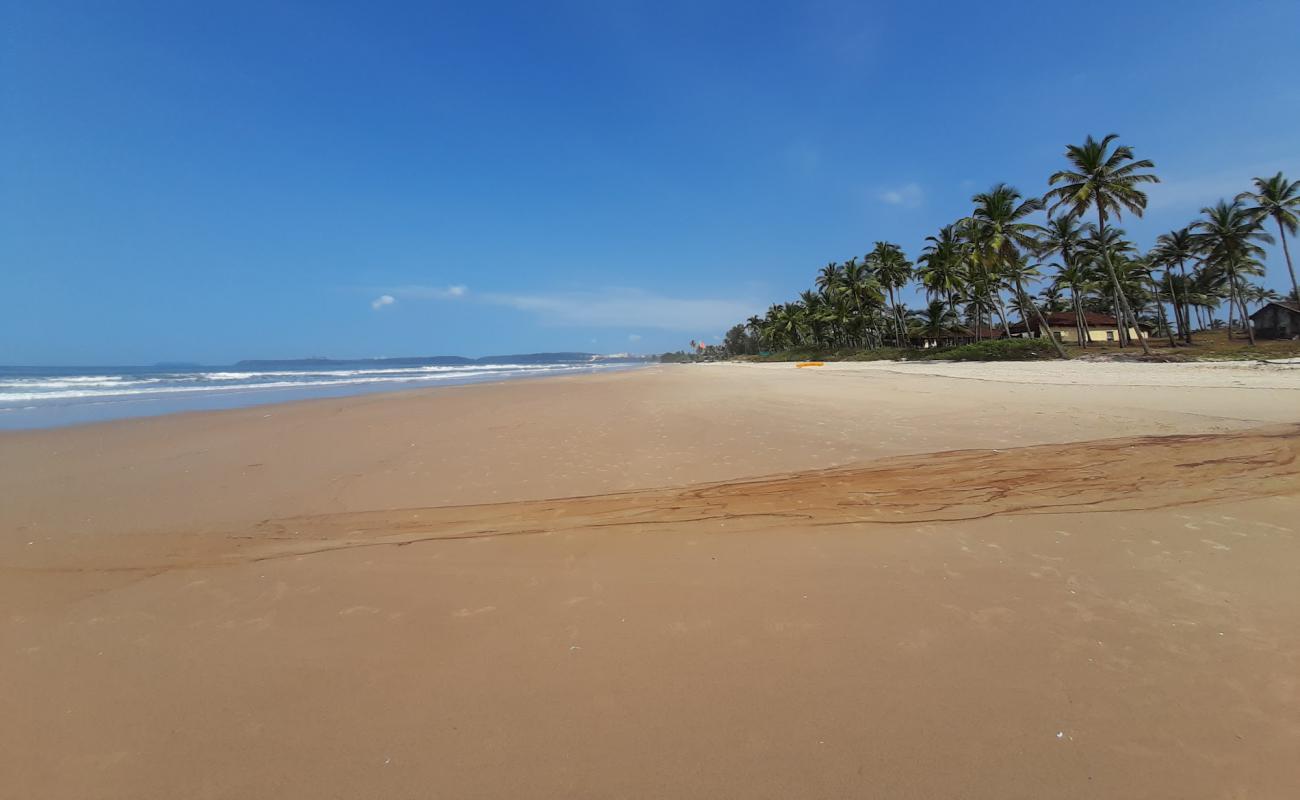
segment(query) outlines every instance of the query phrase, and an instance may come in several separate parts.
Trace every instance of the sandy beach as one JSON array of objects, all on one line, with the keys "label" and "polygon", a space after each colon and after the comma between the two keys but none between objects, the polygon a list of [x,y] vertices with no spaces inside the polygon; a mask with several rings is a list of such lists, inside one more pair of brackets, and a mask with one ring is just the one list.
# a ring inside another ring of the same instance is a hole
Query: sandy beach
[{"label": "sandy beach", "polygon": [[787,364],[702,364],[341,398],[0,434],[0,798],[618,797],[753,798],[1277,798],[1294,796],[1300,774],[1300,367],[1262,364],[1032,364],[865,363],[798,370]]}]

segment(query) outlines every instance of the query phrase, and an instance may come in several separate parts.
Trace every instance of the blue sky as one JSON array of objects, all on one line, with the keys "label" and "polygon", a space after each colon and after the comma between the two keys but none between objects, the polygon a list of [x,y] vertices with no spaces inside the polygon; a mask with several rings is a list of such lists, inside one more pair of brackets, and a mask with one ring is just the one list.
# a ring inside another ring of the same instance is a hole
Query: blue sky
[{"label": "blue sky", "polygon": [[[1152,189],[1149,215],[1124,223],[1140,245],[1189,220],[1201,206],[1249,187],[1250,177],[1280,170],[1300,178],[1300,2],[1285,2],[619,3],[74,2],[0,1],[0,363],[92,364],[327,355],[340,357],[565,350],[658,352],[720,335],[729,324],[807,288],[818,266],[865,253],[876,239],[896,241],[914,258],[928,233],[969,211],[969,195],[1000,180],[1040,193],[1067,143],[1116,130],[1167,182]],[[1280,257],[1270,257],[1268,285],[1286,284]]]}]

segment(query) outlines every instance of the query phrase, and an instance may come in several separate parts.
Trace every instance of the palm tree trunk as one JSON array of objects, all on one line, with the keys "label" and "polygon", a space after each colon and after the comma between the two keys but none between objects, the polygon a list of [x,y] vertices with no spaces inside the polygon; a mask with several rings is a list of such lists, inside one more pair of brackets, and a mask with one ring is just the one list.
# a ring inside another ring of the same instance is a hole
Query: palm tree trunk
[{"label": "palm tree trunk", "polygon": [[[1060,341],[1057,340],[1041,311],[1035,303],[1029,302],[1029,304],[1034,310],[1042,330],[1051,341],[1059,357],[1064,360],[1068,360],[1068,356],[1065,351]],[[1017,278],[1017,289],[1022,298],[1026,297],[1021,281]],[[1024,320],[1028,329],[1028,319]]]},{"label": "palm tree trunk", "polygon": [[[1230,289],[1230,315],[1232,311],[1233,304],[1236,304],[1242,315],[1243,326],[1246,330],[1248,339],[1251,346],[1255,346],[1255,339],[1248,315],[1244,300],[1237,286],[1236,279],[1235,270],[1229,271]],[[1231,321],[1229,324],[1229,332],[1231,327]]]},{"label": "palm tree trunk", "polygon": [[1119,346],[1122,349],[1126,347],[1128,343],[1127,328],[1127,321],[1122,313],[1118,294],[1112,289],[1112,304],[1117,322],[1117,338]]},{"label": "palm tree trunk", "polygon": [[[1122,310],[1127,320],[1132,321],[1132,329],[1136,332],[1144,353],[1150,356],[1150,349],[1138,326],[1136,318],[1129,306],[1127,299],[1123,294],[1117,275],[1108,250],[1102,246],[1103,258],[1114,288],[1119,297]],[[1099,222],[1098,238],[1100,243],[1104,243],[1105,223],[1105,213],[1099,204],[1097,210]]]},{"label": "palm tree trunk", "polygon": [[1300,303],[1300,286],[1297,282],[1296,274],[1293,266],[1286,237],[1285,230],[1280,219],[1277,220],[1282,245],[1286,262],[1293,287],[1294,298]]},{"label": "palm tree trunk", "polygon": [[[1158,312],[1160,324],[1164,327],[1169,341],[1170,349],[1176,348],[1177,345],[1173,329],[1170,325],[1165,313],[1163,302],[1159,299],[1159,286],[1157,281],[1152,277],[1151,282]],[[1177,313],[1175,305],[1175,314]]]},{"label": "palm tree trunk", "polygon": [[1235,293],[1233,288],[1234,284],[1230,276],[1229,303],[1227,329],[1227,339],[1232,340],[1232,329],[1235,318]]},{"label": "palm tree trunk", "polygon": [[1076,333],[1077,339],[1081,347],[1086,348],[1089,346],[1090,338],[1084,317],[1077,288],[1073,286],[1071,288],[1071,298],[1075,313]]},{"label": "palm tree trunk", "polygon": [[[1186,295],[1186,290],[1184,293],[1184,312],[1186,320],[1185,335],[1185,340],[1188,345],[1192,344],[1192,328],[1190,316],[1191,310]],[[1180,269],[1184,282],[1184,289],[1189,288],[1189,281],[1185,265],[1185,260],[1180,259],[1179,263]],[[1197,311],[1199,324],[1199,308]]]},{"label": "palm tree trunk", "polygon": [[[1026,335],[1030,332],[1029,325],[1030,318],[1028,310],[1026,306],[1026,298],[1018,282],[1013,284],[1014,294],[1014,303],[1015,309],[1021,316],[1021,323],[1025,328]],[[1041,335],[1041,330],[1038,335]]]},{"label": "palm tree trunk", "polygon": [[1002,299],[1000,292],[993,290],[992,295],[996,302],[996,308],[998,311],[1006,337],[1010,340],[1011,334],[1006,314],[1005,305]]},{"label": "palm tree trunk", "polygon": [[[1172,279],[1172,275],[1170,270],[1166,268],[1166,282],[1169,292],[1176,325],[1178,338],[1183,338],[1184,327],[1183,326],[1183,319]],[[1176,342],[1173,338],[1174,334],[1172,330],[1169,332],[1170,338],[1170,344],[1171,348],[1176,347]]]},{"label": "palm tree trunk", "polygon": [[849,288],[853,296],[857,313],[859,325],[859,331],[862,335],[858,340],[863,346],[867,346],[867,338],[865,332],[861,299],[857,286],[850,286]]},{"label": "palm tree trunk", "polygon": [[[894,295],[892,286],[887,286],[886,290],[888,294],[888,300],[890,308],[892,309],[894,305]],[[895,345],[896,347],[900,347],[903,345],[896,340]],[[895,338],[896,336],[896,330],[895,332]]]}]

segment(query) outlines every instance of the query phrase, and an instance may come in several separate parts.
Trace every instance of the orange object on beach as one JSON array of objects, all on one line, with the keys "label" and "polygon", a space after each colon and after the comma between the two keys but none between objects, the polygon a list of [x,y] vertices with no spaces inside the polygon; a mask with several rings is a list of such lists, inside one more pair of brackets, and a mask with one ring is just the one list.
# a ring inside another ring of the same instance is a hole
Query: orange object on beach
[{"label": "orange object on beach", "polygon": [[819,367],[824,366],[824,362],[818,361],[810,361],[808,362],[800,362],[796,364],[796,368],[815,367]]}]

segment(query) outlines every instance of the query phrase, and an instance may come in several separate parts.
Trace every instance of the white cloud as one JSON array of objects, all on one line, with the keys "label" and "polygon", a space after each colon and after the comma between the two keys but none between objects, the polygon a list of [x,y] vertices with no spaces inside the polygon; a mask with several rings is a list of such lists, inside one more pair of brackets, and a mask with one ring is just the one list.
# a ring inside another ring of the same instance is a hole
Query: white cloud
[{"label": "white cloud", "polygon": [[681,332],[725,328],[745,318],[754,312],[758,304],[735,298],[670,297],[639,289],[611,288],[598,291],[538,293],[528,294],[490,294],[478,295],[483,301],[535,314],[543,324],[585,327],[637,328]]},{"label": "white cloud", "polygon": [[884,203],[905,208],[916,208],[922,205],[924,201],[924,191],[918,183],[910,182],[897,187],[887,188],[878,193],[877,198]]},{"label": "white cloud", "polygon": [[458,284],[444,286],[409,285],[396,287],[389,290],[392,296],[404,299],[428,299],[443,300],[464,298],[468,293],[468,287]]},{"label": "white cloud", "polygon": [[[761,304],[742,297],[675,297],[635,288],[608,288],[590,291],[517,293],[470,292],[466,286],[455,284],[447,286],[408,285],[389,288],[370,304],[376,311],[400,301],[415,300],[464,301],[505,307],[532,314],[544,325],[598,328],[628,328],[678,332],[693,332],[703,329],[724,329],[756,312]],[[644,335],[636,333],[627,336],[631,342],[640,341]]]}]

